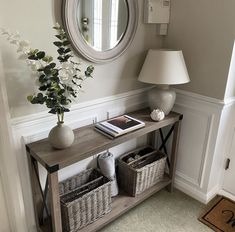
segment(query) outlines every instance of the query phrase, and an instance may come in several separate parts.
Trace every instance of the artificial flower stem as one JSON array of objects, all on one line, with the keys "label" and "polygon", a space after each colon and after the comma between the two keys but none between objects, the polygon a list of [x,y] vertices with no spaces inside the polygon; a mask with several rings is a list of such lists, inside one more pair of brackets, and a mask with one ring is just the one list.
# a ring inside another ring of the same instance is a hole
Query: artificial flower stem
[{"label": "artificial flower stem", "polygon": [[57,113],[58,122],[61,123],[65,122],[64,121],[64,113]]}]

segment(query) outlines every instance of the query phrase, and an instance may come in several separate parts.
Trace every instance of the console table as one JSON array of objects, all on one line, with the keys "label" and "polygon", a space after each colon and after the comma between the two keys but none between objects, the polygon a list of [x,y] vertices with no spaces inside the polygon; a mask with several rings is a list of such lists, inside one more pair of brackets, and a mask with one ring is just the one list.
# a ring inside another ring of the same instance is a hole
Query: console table
[{"label": "console table", "polygon": [[[107,224],[155,193],[165,187],[172,191],[175,173],[176,157],[178,144],[180,123],[184,115],[172,112],[159,122],[155,122],[149,117],[150,113],[149,109],[144,109],[127,114],[145,122],[145,127],[118,137],[112,140],[94,130],[94,125],[85,126],[74,130],[75,136],[74,144],[69,148],[62,150],[53,149],[50,145],[47,139],[42,140],[26,145],[27,154],[28,156],[34,206],[37,230],[45,232],[47,231],[62,232],[62,228],[58,182],[58,171],[66,167],[117,145],[138,137],[148,134],[148,142],[153,145],[155,138],[155,131],[159,130],[162,143],[158,149],[168,153],[165,144],[172,133],[173,135],[170,159],[168,158],[167,162],[169,169],[169,174],[165,174],[164,179],[157,184],[136,197],[131,197],[122,192],[116,197],[112,199],[112,211],[100,219],[78,231],[84,232],[97,231]],[[38,170],[38,162],[47,170],[47,176],[45,189],[43,192],[40,182]],[[165,138],[162,132],[162,127],[172,126]],[[47,194],[49,194],[50,210],[50,216],[45,202]],[[46,213],[47,219],[42,215]]]}]

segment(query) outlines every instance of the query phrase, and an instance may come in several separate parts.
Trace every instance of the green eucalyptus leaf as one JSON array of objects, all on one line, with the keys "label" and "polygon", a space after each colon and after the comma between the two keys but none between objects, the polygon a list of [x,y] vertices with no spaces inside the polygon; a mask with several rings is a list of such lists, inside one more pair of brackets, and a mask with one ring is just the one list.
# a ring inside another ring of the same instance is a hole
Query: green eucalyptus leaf
[{"label": "green eucalyptus leaf", "polygon": [[61,47],[56,51],[61,55],[63,55],[65,50],[63,47]]},{"label": "green eucalyptus leaf", "polygon": [[65,89],[61,89],[58,93],[60,95],[64,94],[65,93]]},{"label": "green eucalyptus leaf", "polygon": [[59,83],[59,78],[56,76],[54,76],[49,79],[54,82]]},{"label": "green eucalyptus leaf", "polygon": [[48,60],[49,63],[53,61],[53,57],[51,55],[50,57],[49,55]]},{"label": "green eucalyptus leaf", "polygon": [[46,66],[43,71],[46,75],[50,75],[51,73],[51,71],[50,67]]},{"label": "green eucalyptus leaf", "polygon": [[52,109],[47,113],[56,114],[57,113],[55,109],[54,108]]},{"label": "green eucalyptus leaf", "polygon": [[32,104],[39,104],[38,98],[36,97],[34,97],[31,101]]},{"label": "green eucalyptus leaf", "polygon": [[54,70],[51,70],[52,75],[56,77],[58,76],[59,71],[56,69],[52,69]]},{"label": "green eucalyptus leaf", "polygon": [[43,51],[41,51],[36,54],[36,55],[38,59],[41,59],[45,57],[45,52]]},{"label": "green eucalyptus leaf", "polygon": [[51,63],[50,62],[49,67],[52,69],[56,67],[56,63]]},{"label": "green eucalyptus leaf", "polygon": [[40,100],[41,99],[43,98],[43,94],[42,93],[38,93],[37,96]]},{"label": "green eucalyptus leaf", "polygon": [[67,40],[63,42],[63,46],[67,46],[70,45],[70,42]]},{"label": "green eucalyptus leaf", "polygon": [[57,41],[53,42],[54,45],[58,47],[64,46],[63,45],[63,43],[59,41]]},{"label": "green eucalyptus leaf", "polygon": [[48,62],[48,57],[46,56],[41,59],[45,62]]},{"label": "green eucalyptus leaf", "polygon": [[71,111],[67,108],[63,107],[63,112],[68,112]]},{"label": "green eucalyptus leaf", "polygon": [[42,83],[46,82],[47,81],[45,77],[45,75],[41,75],[39,78],[39,82]]},{"label": "green eucalyptus leaf", "polygon": [[71,52],[71,49],[69,48],[65,49],[64,52],[65,54]]},{"label": "green eucalyptus leaf", "polygon": [[63,34],[58,34],[60,35],[55,35],[58,39],[62,40],[65,39],[65,35]]},{"label": "green eucalyptus leaf", "polygon": [[27,96],[27,99],[30,103],[33,99],[33,96],[32,95],[28,95],[30,96]]},{"label": "green eucalyptus leaf", "polygon": [[27,59],[32,60],[38,60],[38,59],[35,55],[31,55],[27,57],[29,58]]},{"label": "green eucalyptus leaf", "polygon": [[40,91],[44,91],[47,90],[48,86],[46,85],[42,85],[44,86],[40,86],[39,89]]}]

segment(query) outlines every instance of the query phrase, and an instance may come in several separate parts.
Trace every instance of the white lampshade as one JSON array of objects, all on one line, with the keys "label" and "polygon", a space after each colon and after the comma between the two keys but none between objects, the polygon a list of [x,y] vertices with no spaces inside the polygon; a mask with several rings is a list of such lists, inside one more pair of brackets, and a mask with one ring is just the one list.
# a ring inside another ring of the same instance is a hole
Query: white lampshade
[{"label": "white lampshade", "polygon": [[139,81],[152,84],[170,85],[181,84],[186,83],[190,81],[184,59],[182,51],[162,50],[149,50],[144,63],[138,79]]}]

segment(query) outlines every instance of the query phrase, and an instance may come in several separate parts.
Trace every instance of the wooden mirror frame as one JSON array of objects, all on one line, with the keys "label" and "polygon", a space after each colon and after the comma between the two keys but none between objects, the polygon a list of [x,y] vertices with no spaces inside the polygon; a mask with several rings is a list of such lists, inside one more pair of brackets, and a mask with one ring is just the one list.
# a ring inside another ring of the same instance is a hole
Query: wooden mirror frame
[{"label": "wooden mirror frame", "polygon": [[131,43],[134,37],[137,28],[138,22],[138,12],[139,14],[138,5],[138,0],[126,0],[127,5],[128,9],[128,24],[125,32],[118,44],[113,48],[106,51],[98,51],[94,50],[91,46],[89,46],[83,37],[79,29],[78,23],[76,18],[78,5],[81,0],[63,0],[62,5],[62,15],[63,25],[68,35],[72,45],[76,52],[77,52],[84,58],[92,62],[97,63],[106,63],[112,61],[122,55]]}]

